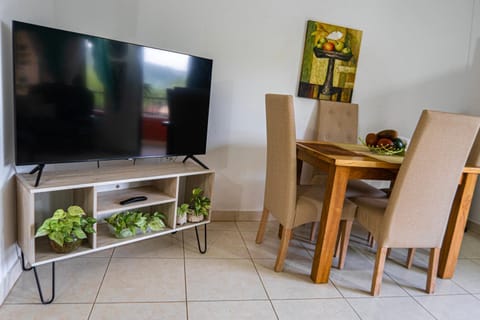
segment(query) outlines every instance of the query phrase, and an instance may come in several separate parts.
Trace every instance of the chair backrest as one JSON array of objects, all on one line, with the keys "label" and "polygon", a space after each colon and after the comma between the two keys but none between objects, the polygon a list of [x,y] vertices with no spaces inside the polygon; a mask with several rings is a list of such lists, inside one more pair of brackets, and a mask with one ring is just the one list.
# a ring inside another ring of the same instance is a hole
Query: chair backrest
[{"label": "chair backrest", "polygon": [[266,94],[266,101],[267,154],[266,171],[266,179],[264,201],[264,207],[268,209],[273,216],[285,227],[291,227],[293,224],[296,200],[296,136],[293,100],[292,95]]},{"label": "chair backrest", "polygon": [[345,103],[323,100],[318,100],[318,105],[316,121],[316,126],[314,134],[317,140],[342,143],[357,143],[358,133],[358,104]]},{"label": "chair backrest", "polygon": [[380,233],[377,240],[380,246],[395,247],[422,247],[429,248],[440,247],[448,219],[451,207],[464,166],[480,126],[480,118],[471,116],[434,111],[424,110],[421,116],[411,140],[410,145],[398,174],[386,209],[383,229]]}]

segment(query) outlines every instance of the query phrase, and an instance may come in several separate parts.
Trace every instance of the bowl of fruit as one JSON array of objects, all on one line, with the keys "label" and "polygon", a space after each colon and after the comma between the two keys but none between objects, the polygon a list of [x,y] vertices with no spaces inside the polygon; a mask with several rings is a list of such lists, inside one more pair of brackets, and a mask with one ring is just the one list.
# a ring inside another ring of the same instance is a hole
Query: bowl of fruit
[{"label": "bowl of fruit", "polygon": [[403,155],[407,146],[406,140],[399,137],[397,131],[392,129],[385,129],[387,130],[382,130],[376,133],[371,133],[373,132],[367,134],[364,141],[360,139],[361,142],[368,147],[370,151],[377,154],[386,155]]}]

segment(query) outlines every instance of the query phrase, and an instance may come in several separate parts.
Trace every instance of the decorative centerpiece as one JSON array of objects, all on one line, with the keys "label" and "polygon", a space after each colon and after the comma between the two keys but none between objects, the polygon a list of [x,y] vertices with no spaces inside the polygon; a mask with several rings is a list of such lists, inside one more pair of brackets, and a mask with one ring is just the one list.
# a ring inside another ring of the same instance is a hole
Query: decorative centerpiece
[{"label": "decorative centerpiece", "polygon": [[160,212],[149,213],[145,213],[137,211],[126,211],[117,213],[105,219],[112,234],[113,234],[118,238],[124,238],[133,236],[141,233],[145,233],[153,231],[162,231],[165,227],[165,222],[166,218],[164,214]]},{"label": "decorative centerpiece", "polygon": [[384,155],[403,155],[407,146],[407,142],[399,137],[397,131],[392,129],[385,129],[387,130],[382,130],[377,133],[368,133],[364,141],[359,138],[362,143],[368,147],[371,152]]},{"label": "decorative centerpiece", "polygon": [[86,215],[83,209],[78,206],[75,205],[68,207],[67,212],[62,209],[57,209],[50,218],[46,219],[38,229],[34,237],[38,237],[47,235],[50,240],[50,245],[55,252],[60,253],[67,253],[76,250],[82,243],[83,239],[87,238],[87,234],[95,232],[93,225],[97,222],[95,218]]},{"label": "decorative centerpiece", "polygon": [[189,206],[191,210],[187,211],[187,220],[190,222],[198,222],[203,221],[203,219],[209,215],[210,206],[211,202],[209,198],[203,195],[203,190],[200,188],[194,188],[192,191],[192,195]]}]

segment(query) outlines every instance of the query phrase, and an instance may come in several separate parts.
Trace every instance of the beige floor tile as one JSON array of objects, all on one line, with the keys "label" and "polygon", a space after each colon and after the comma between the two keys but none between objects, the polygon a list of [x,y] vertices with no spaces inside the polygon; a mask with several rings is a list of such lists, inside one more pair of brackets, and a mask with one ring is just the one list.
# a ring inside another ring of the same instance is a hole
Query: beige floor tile
[{"label": "beige floor tile", "polygon": [[223,300],[236,300],[267,299],[265,291],[252,261],[248,259],[186,259],[185,263],[186,267],[187,297],[188,301]]},{"label": "beige floor tile", "polygon": [[310,300],[276,300],[272,301],[274,307],[280,320],[287,319],[316,320],[321,319],[350,320],[358,320],[360,319],[344,299],[314,299]]},{"label": "beige floor tile", "polygon": [[99,251],[86,255],[85,256],[85,257],[94,258],[102,258],[102,257],[106,258],[110,258],[112,255],[114,251],[114,249],[106,249],[108,250],[103,250]]},{"label": "beige floor tile", "polygon": [[74,320],[87,320],[92,306],[91,304],[53,304],[44,306],[39,304],[32,305],[28,304],[23,304],[7,305],[9,304],[1,306],[0,311],[0,319],[5,320],[40,320],[51,319]]},{"label": "beige floor tile", "polygon": [[480,259],[480,245],[479,247],[480,239],[480,235],[473,232],[466,232],[463,239],[461,248],[459,256],[459,258],[476,258]]},{"label": "beige floor tile", "polygon": [[480,259],[458,259],[457,266],[452,280],[457,284],[469,292],[477,294],[480,293]]},{"label": "beige floor tile", "polygon": [[255,260],[255,264],[265,287],[268,295],[270,299],[299,299],[326,298],[341,297],[340,293],[331,283],[325,284],[314,284],[310,277],[311,261],[307,260],[289,260],[285,263],[283,272],[275,272],[274,269],[275,260],[265,260]]},{"label": "beige floor tile", "polygon": [[[236,230],[214,230],[208,229],[207,236],[207,251],[204,255],[199,252],[196,236],[194,231],[190,230],[184,232],[185,256],[187,258],[250,258],[249,254],[240,233]],[[199,234],[200,244],[203,249],[204,247],[204,234],[202,230]]]},{"label": "beige floor tile", "polygon": [[185,301],[185,293],[184,264],[183,259],[125,258],[112,258],[97,299],[98,302],[162,302]]},{"label": "beige floor tile", "polygon": [[[228,231],[237,230],[236,222],[232,221],[215,221],[208,224],[207,229],[208,231],[213,230],[226,230]],[[198,230],[203,232],[203,227],[199,227]],[[184,232],[194,232],[193,228],[191,231],[185,230]]]},{"label": "beige floor tile", "polygon": [[480,301],[471,295],[448,295],[446,296],[433,296],[415,297],[415,299],[437,319],[440,320],[449,320],[453,319],[458,320],[463,320],[480,319]]},{"label": "beige floor tile", "polygon": [[411,297],[398,297],[394,298],[388,297],[383,298],[368,298],[348,299],[348,301],[353,308],[360,316],[364,320],[383,320],[387,319],[392,320],[420,320],[435,319]]},{"label": "beige floor tile", "polygon": [[[426,286],[427,272],[426,268],[413,267],[409,269],[395,261],[390,261],[386,264],[385,271],[391,278],[411,295],[417,296],[420,295],[429,295],[425,291]],[[444,279],[436,278],[436,285],[434,294],[438,295],[453,294],[466,294],[467,292],[453,281],[449,279]]]},{"label": "beige floor tile", "polygon": [[130,258],[172,258],[183,259],[184,254],[183,251],[183,243],[182,232],[177,232],[176,234],[170,235],[166,235],[151,239],[137,242],[127,245],[115,248],[113,256],[115,257]]},{"label": "beige floor tile", "polygon": [[89,320],[100,320],[123,319],[144,319],[153,320],[157,319],[182,320],[187,320],[186,309],[186,303],[182,302],[171,302],[167,303],[129,303],[101,304],[95,304],[92,314]]},{"label": "beige floor tile", "polygon": [[[242,232],[242,235],[245,241],[248,250],[252,258],[257,259],[276,259],[278,252],[280,244],[280,240],[277,235],[277,231],[267,231],[263,241],[260,245],[255,242],[256,236],[256,232]],[[311,259],[311,256],[298,240],[292,239],[290,241],[286,259]]]},{"label": "beige floor tile", "polygon": [[[107,267],[108,262],[108,258],[93,258],[79,257],[77,258],[61,261],[55,263],[55,303],[94,303],[98,291]],[[23,272],[21,276],[10,293],[7,299],[7,303],[40,303],[40,299],[38,293],[33,271]],[[52,275],[51,270],[51,263],[37,267],[37,270],[41,284],[44,299],[48,300],[51,296]]]},{"label": "beige floor tile", "polygon": [[258,319],[267,320],[272,319],[277,319],[271,304],[268,300],[263,301],[223,301],[201,302],[188,302],[188,310],[189,320],[202,320],[206,319],[213,320],[222,320],[226,319],[233,320],[239,320],[243,319],[247,320]]},{"label": "beige floor tile", "polygon": [[[341,292],[344,297],[369,297],[373,272],[373,263],[359,256],[353,260],[351,256],[350,258],[350,262],[347,261],[344,269],[340,270],[332,267],[330,274],[330,279],[338,290]],[[394,282],[388,275],[384,273],[381,289],[380,296],[406,296],[407,292]],[[350,250],[350,255],[359,254],[353,250]],[[352,262],[356,260],[356,264]]]},{"label": "beige floor tile", "polygon": [[[242,232],[257,232],[259,227],[260,222],[258,221],[238,221],[236,222],[238,229]],[[273,232],[278,232],[279,224],[277,221],[269,221],[268,223],[267,221],[266,231]]]}]

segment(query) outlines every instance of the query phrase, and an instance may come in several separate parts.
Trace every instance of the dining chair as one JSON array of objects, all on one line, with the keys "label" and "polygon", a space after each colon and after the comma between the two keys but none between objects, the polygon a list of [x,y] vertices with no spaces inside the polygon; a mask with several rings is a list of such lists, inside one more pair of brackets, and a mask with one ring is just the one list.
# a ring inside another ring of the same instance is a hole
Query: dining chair
[{"label": "dining chair", "polygon": [[[282,271],[292,233],[292,229],[298,226],[315,221],[319,221],[322,210],[325,187],[317,185],[297,185],[296,135],[293,98],[291,95],[267,94],[265,98],[267,143],[266,158],[266,175],[263,212],[256,237],[256,244],[262,244],[268,219],[270,214],[277,219],[282,227],[280,244],[274,269],[278,272]],[[351,201],[345,199],[342,219],[353,220],[356,208]]]},{"label": "dining chair", "polygon": [[[479,167],[480,167],[480,130],[476,137],[475,141],[470,152],[466,163],[468,166]],[[416,252],[415,248],[409,248],[408,252],[407,257],[406,267],[409,269],[412,267],[415,253]],[[388,258],[388,253],[387,256]]]},{"label": "dining chair", "polygon": [[471,116],[434,111],[424,110],[417,125],[401,167],[400,168],[389,198],[358,197],[352,200],[358,205],[356,220],[372,234],[377,242],[377,250],[371,288],[371,295],[379,295],[387,251],[391,248],[430,248],[430,255],[427,276],[426,293],[433,293],[438,265],[439,254],[451,207],[463,169],[475,138],[480,126],[480,118]]},{"label": "dining chair", "polygon": [[[358,104],[336,102],[325,100],[318,100],[318,105],[316,117],[316,125],[314,131],[314,136],[316,140],[338,143],[343,143],[358,144],[358,118],[359,108]],[[353,220],[341,220],[338,235],[338,244],[334,255],[339,256],[337,266],[338,269],[343,269],[349,244],[349,239],[353,224]],[[361,180],[349,180],[346,192],[346,198],[363,196],[376,197],[387,197],[386,193]],[[312,171],[311,183],[325,186],[327,181],[327,174],[314,167]],[[313,222],[310,234],[310,241],[314,242],[318,227],[318,222]]]}]

